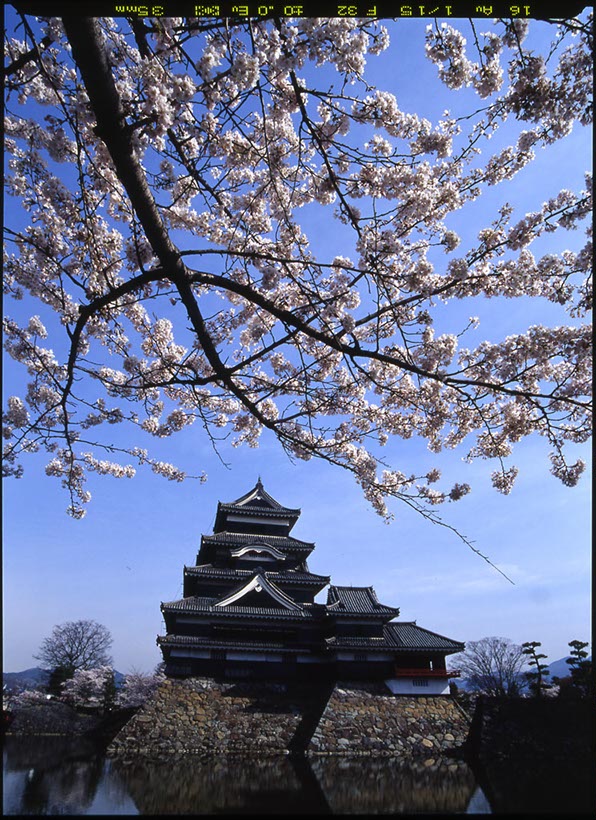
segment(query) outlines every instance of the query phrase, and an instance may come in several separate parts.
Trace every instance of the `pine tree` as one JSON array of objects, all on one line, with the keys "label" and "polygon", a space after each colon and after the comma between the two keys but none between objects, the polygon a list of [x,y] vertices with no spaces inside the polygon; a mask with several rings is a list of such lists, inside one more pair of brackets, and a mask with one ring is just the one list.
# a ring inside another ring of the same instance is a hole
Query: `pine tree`
[{"label": "pine tree", "polygon": [[529,665],[535,667],[534,670],[525,673],[529,689],[533,696],[538,697],[542,696],[547,690],[551,688],[551,684],[543,679],[550,674],[547,665],[540,662],[547,657],[545,654],[536,652],[537,648],[541,646],[541,642],[533,641],[522,643],[522,650],[524,654],[529,656]]},{"label": "pine tree", "polygon": [[594,687],[592,661],[588,658],[588,654],[585,650],[589,643],[576,640],[571,640],[568,645],[571,647],[571,656],[565,660],[570,669],[571,684],[580,697],[589,697],[594,695]]}]

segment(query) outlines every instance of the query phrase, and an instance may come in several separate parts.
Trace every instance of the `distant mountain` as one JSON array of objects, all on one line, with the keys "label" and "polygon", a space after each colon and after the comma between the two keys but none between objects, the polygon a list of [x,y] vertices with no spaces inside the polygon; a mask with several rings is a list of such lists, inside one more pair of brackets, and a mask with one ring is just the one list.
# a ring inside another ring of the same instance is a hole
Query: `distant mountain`
[{"label": "distant mountain", "polygon": [[[565,659],[572,657],[567,655],[566,657],[558,660],[548,665],[550,673],[549,681],[556,677],[562,678],[570,676],[570,668]],[[591,660],[591,655],[586,659],[587,660]]]},{"label": "distant mountain", "polygon": [[[17,691],[46,687],[50,676],[50,671],[36,667],[18,672],[3,672],[3,684],[7,686],[10,690]],[[114,676],[116,688],[121,686],[124,679],[125,675],[114,669]]]},{"label": "distant mountain", "polygon": [[38,667],[34,667],[18,672],[3,672],[3,684],[12,690],[17,690],[34,689],[40,687],[45,687],[48,683],[50,674],[48,670],[45,670]]}]

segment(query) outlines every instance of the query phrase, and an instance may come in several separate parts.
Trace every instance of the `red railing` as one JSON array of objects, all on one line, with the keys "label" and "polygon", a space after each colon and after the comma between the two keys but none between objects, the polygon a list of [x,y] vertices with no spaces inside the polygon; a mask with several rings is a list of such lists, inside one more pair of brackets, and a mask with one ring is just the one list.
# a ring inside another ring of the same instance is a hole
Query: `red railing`
[{"label": "red railing", "polygon": [[396,677],[423,677],[444,678],[459,677],[461,673],[459,670],[433,669],[409,668],[395,668],[394,673]]}]

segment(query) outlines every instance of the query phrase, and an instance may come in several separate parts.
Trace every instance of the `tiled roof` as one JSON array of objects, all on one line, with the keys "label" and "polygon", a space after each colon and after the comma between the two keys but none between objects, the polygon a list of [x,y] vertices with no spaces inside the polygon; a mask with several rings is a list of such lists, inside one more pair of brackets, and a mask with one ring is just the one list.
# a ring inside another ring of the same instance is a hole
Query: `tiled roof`
[{"label": "tiled roof", "polygon": [[276,607],[259,607],[231,604],[224,607],[216,605],[218,598],[209,598],[197,596],[190,596],[177,601],[163,602],[161,606],[162,611],[185,613],[200,613],[214,615],[218,617],[225,617],[231,615],[241,615],[251,617],[264,617],[275,619],[313,618],[312,605],[305,604],[299,609],[288,609],[282,606]]},{"label": "tiled roof", "polygon": [[[417,626],[412,623],[395,623],[384,626],[384,638],[370,637],[361,637],[337,636],[326,639],[325,644],[330,649],[349,649],[386,652],[394,652],[401,649],[408,652],[417,651],[427,652],[436,651],[452,654],[463,650],[465,645]],[[244,647],[254,649],[263,649],[280,648],[291,651],[284,642],[266,641],[236,640],[232,639],[168,635],[157,639],[159,643],[172,646],[197,646],[229,648],[234,647]]]},{"label": "tiled roof", "polygon": [[337,636],[327,639],[326,643],[331,648],[348,648],[393,651],[400,650],[409,651],[434,651],[452,653],[463,651],[465,645],[461,643],[437,634],[408,622],[398,623],[384,624],[382,638],[370,637],[363,637]]},{"label": "tiled roof", "polygon": [[229,649],[242,648],[251,649],[257,651],[269,651],[273,649],[282,650],[286,653],[289,652],[301,652],[300,647],[288,647],[284,641],[258,641],[244,640],[240,641],[231,639],[173,635],[169,634],[165,636],[158,636],[157,641],[159,645],[172,646],[179,646]]},{"label": "tiled roof", "polygon": [[221,509],[238,511],[238,508],[244,509],[248,508],[253,510],[257,509],[265,511],[268,513],[275,512],[295,516],[300,516],[301,509],[288,508],[276,501],[264,488],[259,478],[256,486],[236,500],[231,502],[219,502],[218,508]]},{"label": "tiled roof", "polygon": [[447,651],[451,653],[463,651],[466,644],[454,640],[418,626],[413,622],[394,622],[384,625],[384,632],[387,642],[395,647],[410,650],[432,650]]},{"label": "tiled roof", "polygon": [[[254,576],[255,569],[245,569],[219,568],[209,564],[205,564],[197,566],[184,567],[185,574],[196,576],[205,576],[227,580]],[[298,583],[319,585],[329,583],[331,577],[318,575],[312,573],[295,570],[276,571],[264,569],[264,575],[275,582],[294,582]]]},{"label": "tiled roof", "polygon": [[338,648],[344,649],[348,648],[361,649],[368,649],[386,651],[390,650],[394,652],[394,647],[390,647],[387,642],[383,637],[344,636],[335,636],[326,639],[326,643],[329,648]]},{"label": "tiled roof", "polygon": [[300,510],[280,509],[272,509],[266,506],[261,507],[253,505],[247,505],[243,507],[239,507],[232,504],[225,504],[219,503],[217,510],[217,518],[219,519],[222,513],[228,513],[252,515],[261,515],[270,518],[289,518],[294,519],[300,515]]},{"label": "tiled roof", "polygon": [[276,548],[285,552],[290,551],[311,551],[315,548],[315,543],[301,541],[290,536],[264,535],[259,536],[254,534],[223,531],[217,533],[202,536],[202,542],[209,544],[222,544],[228,546],[239,546],[258,542],[269,543]]},{"label": "tiled roof", "polygon": [[372,587],[352,587],[331,585],[328,591],[327,608],[330,614],[337,615],[388,615],[395,618],[399,613],[399,609],[380,604]]},{"label": "tiled roof", "polygon": [[288,532],[293,527],[300,515],[300,509],[286,508],[265,491],[259,479],[257,485],[244,495],[232,502],[226,503],[218,502],[214,526],[214,531],[218,532],[228,527],[228,516],[242,520],[263,520],[273,524],[282,525]]}]

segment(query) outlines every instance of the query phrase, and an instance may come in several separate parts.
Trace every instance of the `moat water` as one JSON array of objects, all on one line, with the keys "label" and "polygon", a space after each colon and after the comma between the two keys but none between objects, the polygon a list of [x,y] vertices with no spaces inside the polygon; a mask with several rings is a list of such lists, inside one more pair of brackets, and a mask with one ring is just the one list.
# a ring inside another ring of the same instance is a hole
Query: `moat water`
[{"label": "moat water", "polygon": [[7,736],[4,745],[3,815],[10,815],[285,814],[307,815],[336,814],[434,814],[491,813],[491,807],[471,768],[462,761],[443,761],[429,765],[400,763],[388,758],[339,758],[249,757],[201,758],[187,755],[160,762],[143,760],[127,763],[106,757],[104,751],[83,742],[57,737],[24,738]]}]

